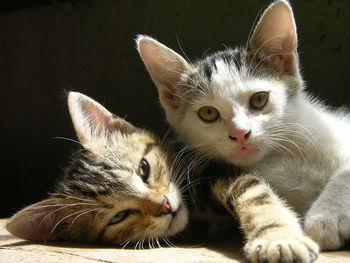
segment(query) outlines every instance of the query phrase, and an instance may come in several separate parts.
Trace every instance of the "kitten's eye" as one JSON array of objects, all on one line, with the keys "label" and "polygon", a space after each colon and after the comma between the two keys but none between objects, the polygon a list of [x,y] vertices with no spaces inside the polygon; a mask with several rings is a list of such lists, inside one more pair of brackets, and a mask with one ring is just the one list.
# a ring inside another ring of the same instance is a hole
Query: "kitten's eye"
[{"label": "kitten's eye", "polygon": [[262,92],[258,92],[252,95],[249,101],[249,104],[252,109],[257,110],[261,110],[264,108],[268,101],[269,97],[269,93],[264,91],[260,91]]},{"label": "kitten's eye", "polygon": [[139,166],[139,173],[145,183],[147,182],[149,175],[150,171],[150,167],[149,164],[146,159],[142,159]]},{"label": "kitten's eye", "polygon": [[109,225],[111,225],[119,223],[126,219],[130,214],[132,212],[129,210],[126,210],[122,211],[118,213],[113,217],[109,223]]},{"label": "kitten's eye", "polygon": [[201,108],[200,108],[198,112],[198,116],[201,117],[199,118],[205,122],[213,122],[217,120],[220,116],[220,115],[219,111],[215,108],[210,106],[205,106]]}]

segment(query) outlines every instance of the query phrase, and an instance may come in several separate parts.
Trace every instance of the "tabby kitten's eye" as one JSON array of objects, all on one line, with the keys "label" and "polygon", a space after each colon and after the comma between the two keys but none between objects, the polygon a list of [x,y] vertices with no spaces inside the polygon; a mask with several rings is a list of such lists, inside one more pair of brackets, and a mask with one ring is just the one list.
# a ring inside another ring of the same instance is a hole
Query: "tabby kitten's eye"
[{"label": "tabby kitten's eye", "polygon": [[142,159],[139,166],[139,173],[145,183],[147,182],[149,175],[150,171],[150,167],[149,164],[146,159]]},{"label": "tabby kitten's eye", "polygon": [[269,97],[269,93],[264,91],[260,91],[262,92],[258,92],[252,95],[249,101],[249,104],[252,109],[257,110],[261,110],[264,108],[268,101]]},{"label": "tabby kitten's eye", "polygon": [[126,219],[130,214],[132,212],[129,210],[126,210],[122,211],[118,213],[113,217],[109,223],[109,225],[111,225],[119,223]]},{"label": "tabby kitten's eye", "polygon": [[220,116],[220,115],[219,111],[215,108],[210,106],[205,106],[201,108],[200,108],[198,112],[198,114],[199,118],[205,122],[209,122],[208,123],[216,121]]}]

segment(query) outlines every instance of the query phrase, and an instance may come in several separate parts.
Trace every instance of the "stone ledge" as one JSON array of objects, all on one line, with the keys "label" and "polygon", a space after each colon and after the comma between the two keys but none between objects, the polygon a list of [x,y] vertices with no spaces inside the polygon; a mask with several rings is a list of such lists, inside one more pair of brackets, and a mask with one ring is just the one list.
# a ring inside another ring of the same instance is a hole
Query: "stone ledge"
[{"label": "stone ledge", "polygon": [[[170,247],[164,248],[136,250],[132,249],[123,249],[110,247],[94,246],[85,244],[71,243],[65,242],[45,244],[35,243],[23,240],[13,236],[5,230],[5,226],[7,219],[0,219],[0,263],[6,263],[21,262],[25,263],[29,262],[48,263],[64,262],[85,263],[137,263],[154,262],[159,261],[164,263],[233,263],[244,262],[241,254],[240,245],[236,242],[222,242],[193,247],[182,245],[174,248]],[[322,252],[316,263],[343,263],[350,262],[350,251],[339,251],[335,252]]]}]

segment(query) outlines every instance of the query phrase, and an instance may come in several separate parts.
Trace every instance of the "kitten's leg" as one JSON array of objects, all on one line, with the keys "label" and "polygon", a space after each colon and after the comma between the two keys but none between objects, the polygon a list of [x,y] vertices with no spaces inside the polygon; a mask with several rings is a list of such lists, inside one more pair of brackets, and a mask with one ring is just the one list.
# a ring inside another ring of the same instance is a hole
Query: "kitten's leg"
[{"label": "kitten's leg", "polygon": [[350,239],[350,167],[349,167],[340,171],[332,177],[318,198],[313,204],[305,216],[304,225],[305,231],[312,238],[324,249],[336,249],[341,247],[344,245],[345,241]]},{"label": "kitten's leg", "polygon": [[262,179],[252,175],[247,174],[233,179],[224,179],[219,181],[214,185],[213,190],[216,197],[222,202],[226,209],[239,219],[243,231],[247,239],[244,250],[248,259],[253,263],[258,262],[312,262],[317,258],[318,252],[318,248],[317,244],[303,234],[301,227],[295,214],[279,199]]}]

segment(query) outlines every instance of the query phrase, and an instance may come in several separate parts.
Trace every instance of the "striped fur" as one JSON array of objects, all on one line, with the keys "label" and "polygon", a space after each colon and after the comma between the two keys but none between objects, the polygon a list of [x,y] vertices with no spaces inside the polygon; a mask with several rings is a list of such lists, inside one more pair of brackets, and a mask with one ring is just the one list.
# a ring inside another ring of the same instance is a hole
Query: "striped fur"
[{"label": "striped fur", "polygon": [[247,241],[244,248],[247,257],[253,262],[312,262],[317,259],[318,248],[316,244],[309,238],[303,235],[302,229],[295,214],[289,210],[283,201],[277,197],[264,181],[260,178],[250,174],[245,174],[233,180],[230,177],[220,181],[215,185],[213,190],[214,194],[222,203],[239,221]]}]

